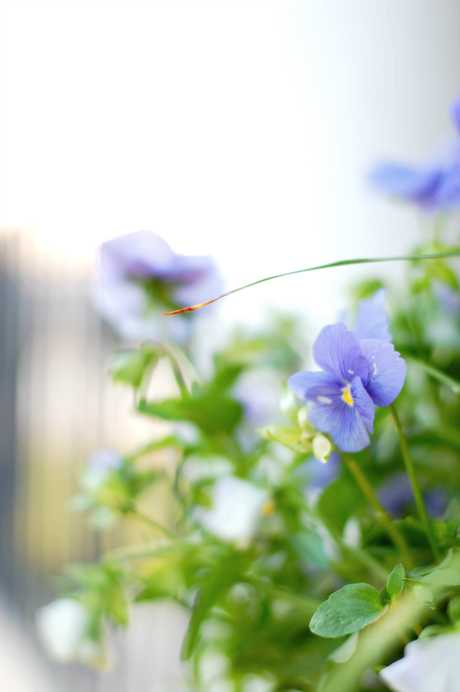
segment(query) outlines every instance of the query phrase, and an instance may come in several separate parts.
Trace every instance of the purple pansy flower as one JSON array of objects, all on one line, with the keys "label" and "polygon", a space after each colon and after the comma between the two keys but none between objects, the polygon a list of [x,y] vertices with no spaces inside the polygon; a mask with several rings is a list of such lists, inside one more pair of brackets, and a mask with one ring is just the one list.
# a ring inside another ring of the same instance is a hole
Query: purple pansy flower
[{"label": "purple pansy flower", "polygon": [[323,327],[313,346],[314,361],[323,369],[318,372],[299,372],[289,378],[288,385],[299,398],[308,402],[308,420],[318,431],[329,433],[339,449],[346,452],[360,451],[369,444],[368,432],[372,433],[376,406],[387,406],[393,402],[402,389],[406,372],[405,362],[394,349],[387,330],[387,319],[383,310],[384,290],[379,290],[370,301],[361,301],[354,334],[341,323]]},{"label": "purple pansy flower", "polygon": [[[412,166],[387,163],[380,164],[374,168],[369,177],[374,186],[381,191],[395,197],[415,202],[428,209],[441,210],[453,208],[460,205],[460,141],[449,154],[442,160],[435,160],[426,165],[418,166]],[[452,110],[452,117],[460,134],[460,97],[455,103]]]},{"label": "purple pansy flower", "polygon": [[121,337],[135,340],[167,338],[172,337],[180,341],[188,337],[190,319],[182,316],[166,319],[161,317],[161,312],[181,308],[214,297],[222,287],[215,263],[210,256],[187,256],[175,254],[163,238],[151,231],[140,231],[118,237],[101,245],[98,271],[94,293],[94,301],[98,310]]}]

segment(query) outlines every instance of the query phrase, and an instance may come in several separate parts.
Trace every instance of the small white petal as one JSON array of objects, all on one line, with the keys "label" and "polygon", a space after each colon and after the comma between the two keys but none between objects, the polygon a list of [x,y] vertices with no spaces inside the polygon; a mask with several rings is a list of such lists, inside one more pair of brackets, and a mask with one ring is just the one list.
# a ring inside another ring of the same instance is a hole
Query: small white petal
[{"label": "small white petal", "polygon": [[79,602],[70,598],[61,598],[38,610],[36,623],[39,635],[50,656],[63,662],[67,662],[77,659],[79,647],[86,634],[90,616],[86,608]]},{"label": "small white petal", "polygon": [[197,520],[209,531],[222,539],[236,541],[245,540],[251,537],[261,516],[262,508],[269,498],[268,492],[248,481],[232,476],[227,476],[217,480],[213,489],[213,506],[211,510],[200,510],[195,513]]},{"label": "small white petal", "polygon": [[314,455],[320,462],[326,463],[329,456],[331,452],[331,444],[329,440],[324,436],[318,433],[314,437],[312,446]]},{"label": "small white petal", "polygon": [[404,657],[382,670],[379,674],[387,685],[395,692],[458,692],[460,685],[460,633],[453,633],[415,641],[406,646]]}]

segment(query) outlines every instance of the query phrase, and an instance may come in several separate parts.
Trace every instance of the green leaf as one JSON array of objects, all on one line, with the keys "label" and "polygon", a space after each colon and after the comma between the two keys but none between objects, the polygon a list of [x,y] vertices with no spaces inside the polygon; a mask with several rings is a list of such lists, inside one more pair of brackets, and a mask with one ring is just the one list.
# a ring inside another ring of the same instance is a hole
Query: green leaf
[{"label": "green leaf", "polygon": [[343,478],[339,478],[329,484],[325,489],[321,495],[318,502],[318,509],[322,517],[336,529],[341,533],[349,517],[356,513],[357,508],[364,503],[360,491],[356,484]]},{"label": "green leaf", "polygon": [[388,593],[391,598],[395,598],[400,595],[403,589],[404,585],[405,570],[402,564],[397,564],[394,568],[390,574],[387,581],[386,585]]},{"label": "green leaf", "polygon": [[292,450],[301,453],[308,453],[312,451],[312,443],[311,439],[305,438],[305,433],[298,427],[282,424],[273,424],[255,429],[263,438],[280,443]]},{"label": "green leaf", "polygon": [[304,531],[291,537],[290,542],[293,547],[302,558],[306,558],[315,565],[320,568],[324,569],[328,567],[329,561],[324,549],[324,543],[321,537],[315,532],[305,529]]},{"label": "green leaf", "polygon": [[365,583],[347,585],[330,596],[319,608],[314,615],[310,623],[310,628],[313,633],[323,637],[335,638],[356,632],[380,618],[386,611],[388,607],[382,605],[379,594],[375,588]]},{"label": "green leaf", "polygon": [[460,596],[457,597],[450,601],[448,605],[447,610],[449,617],[453,623],[460,621]]},{"label": "green leaf", "polygon": [[208,615],[210,610],[226,593],[233,584],[241,579],[255,556],[247,553],[239,553],[232,550],[228,553],[212,568],[203,582],[198,596],[197,603],[193,610],[188,629],[184,640],[183,651],[186,659],[191,656],[198,642],[198,635],[201,624]]},{"label": "green leaf", "polygon": [[210,392],[222,392],[228,389],[235,381],[244,369],[244,365],[237,363],[222,363],[215,374],[213,380],[207,385]]},{"label": "green leaf", "polygon": [[435,570],[420,579],[420,581],[426,584],[442,587],[455,586],[460,586],[460,573],[455,570],[447,568],[448,569],[441,569]]},{"label": "green leaf", "polygon": [[112,355],[109,368],[113,381],[132,385],[136,389],[140,387],[147,370],[153,368],[163,354],[160,350],[149,347],[144,347],[139,350],[129,350],[116,352]]},{"label": "green leaf", "polygon": [[419,584],[414,587],[413,592],[417,599],[422,603],[426,605],[429,605],[433,604],[433,593],[426,585]]},{"label": "green leaf", "polygon": [[283,384],[281,391],[280,403],[280,407],[287,420],[295,426],[298,427],[298,408],[296,396],[294,394],[288,387],[287,384]]},{"label": "green leaf", "polygon": [[460,392],[460,382],[459,382],[445,373],[434,367],[420,360],[404,355],[404,359],[411,364],[412,364],[420,369],[428,375],[450,388],[454,393],[459,394]]},{"label": "green leaf", "polygon": [[358,642],[359,634],[356,632],[349,637],[336,649],[330,654],[328,658],[333,661],[337,663],[343,663],[349,660],[356,650]]},{"label": "green leaf", "polygon": [[206,395],[198,398],[182,399],[171,399],[156,403],[141,401],[138,406],[138,412],[155,416],[166,420],[181,421],[185,420],[196,424],[204,432],[210,436],[220,432],[231,433],[241,418],[242,412],[242,406],[234,400],[218,395]]}]

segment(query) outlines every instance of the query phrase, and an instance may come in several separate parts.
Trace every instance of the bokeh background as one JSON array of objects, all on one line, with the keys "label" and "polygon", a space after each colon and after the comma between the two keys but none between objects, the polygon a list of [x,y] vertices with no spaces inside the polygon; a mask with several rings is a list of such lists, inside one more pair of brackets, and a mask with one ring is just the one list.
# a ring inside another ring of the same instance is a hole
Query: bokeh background
[{"label": "bokeh background", "polygon": [[[85,459],[99,447],[113,447],[123,452],[150,438],[152,425],[131,415],[130,393],[111,384],[106,376],[107,357],[118,341],[95,313],[90,299],[95,257],[99,243],[120,234],[147,228],[165,237],[177,253],[214,255],[229,289],[270,275],[347,258],[405,254],[415,245],[429,220],[372,193],[364,177],[375,160],[423,161],[454,138],[448,108],[460,92],[460,1],[428,0],[402,3],[397,0],[159,0],[0,0],[0,666],[0,692],[106,691],[145,692],[182,689],[179,649],[183,622],[179,613],[161,604],[136,613],[133,631],[116,639],[117,670],[103,674],[49,663],[34,636],[34,611],[56,595],[51,577],[68,561],[89,561],[121,540],[136,540],[137,535],[92,534],[81,517],[68,510]],[[288,278],[259,286],[222,301],[203,328],[210,344],[236,322],[259,324],[269,308],[301,313],[311,334],[344,307],[344,286],[368,274],[370,269],[354,267]],[[405,267],[396,264],[379,267],[378,274],[400,281]],[[157,497],[159,514],[169,512]]]}]

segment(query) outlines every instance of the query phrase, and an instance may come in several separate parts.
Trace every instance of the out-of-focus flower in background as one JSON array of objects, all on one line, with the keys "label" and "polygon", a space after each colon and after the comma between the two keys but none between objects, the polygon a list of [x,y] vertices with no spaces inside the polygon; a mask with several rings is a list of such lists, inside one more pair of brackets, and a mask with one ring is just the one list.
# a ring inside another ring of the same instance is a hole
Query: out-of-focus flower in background
[{"label": "out-of-focus flower in background", "polygon": [[380,671],[380,676],[389,687],[396,692],[458,692],[460,677],[460,633],[451,633],[445,635],[430,637],[412,642],[406,646],[404,657]]},{"label": "out-of-focus flower in background", "polygon": [[250,539],[256,529],[257,525],[261,518],[264,506],[269,502],[269,492],[249,481],[233,476],[227,476],[219,479],[214,484],[212,492],[212,508],[208,510],[201,508],[195,509],[195,518],[206,530],[224,540],[233,541],[244,541]]},{"label": "out-of-focus flower in background", "polygon": [[341,323],[323,327],[313,346],[314,361],[324,370],[320,372],[299,372],[289,378],[288,385],[299,398],[308,402],[308,421],[320,431],[330,433],[334,442],[342,451],[351,452],[360,451],[369,444],[368,431],[372,433],[376,406],[389,406],[401,391],[406,376],[406,364],[389,341],[386,318],[383,308],[384,292],[380,291],[369,301],[362,301],[359,307],[358,318],[354,334]]},{"label": "out-of-focus flower in background", "polygon": [[[440,211],[458,207],[460,203],[460,141],[456,143],[447,154],[433,159],[430,163],[417,166],[384,162],[377,165],[370,171],[369,179],[375,189],[396,198],[414,202],[429,210]],[[452,110],[452,117],[460,134],[460,97],[454,104]]]},{"label": "out-of-focus flower in background", "polygon": [[182,342],[189,337],[190,321],[195,318],[193,313],[168,319],[161,316],[161,312],[171,311],[216,297],[222,291],[222,285],[215,262],[210,256],[188,256],[175,254],[163,237],[149,231],[139,231],[118,237],[101,245],[97,277],[93,293],[95,305],[102,316],[108,321],[119,336],[129,340],[163,339],[172,338]]},{"label": "out-of-focus flower in background", "polygon": [[103,485],[112,469],[115,470],[119,468],[123,460],[121,456],[115,450],[107,449],[101,449],[90,456],[87,463],[82,479],[82,485],[85,490],[95,492]]},{"label": "out-of-focus flower in background", "polygon": [[308,479],[307,488],[315,490],[322,490],[332,481],[339,476],[341,465],[341,458],[339,452],[332,452],[326,464],[315,458],[308,461],[302,466],[302,475],[305,473]]},{"label": "out-of-focus flower in background", "polygon": [[[401,518],[407,515],[411,505],[415,503],[412,487],[409,479],[406,474],[397,472],[390,476],[377,490],[377,496],[384,507],[392,516]],[[429,516],[434,519],[439,518],[447,508],[449,498],[445,490],[441,487],[434,487],[426,490],[423,494],[425,505]]]},{"label": "out-of-focus flower in background", "polygon": [[88,610],[81,602],[71,598],[60,598],[41,608],[37,612],[37,630],[40,638],[49,655],[60,662],[67,663],[73,661],[77,661],[102,667],[106,662],[105,654],[100,643],[92,640],[88,634],[91,616]]}]

